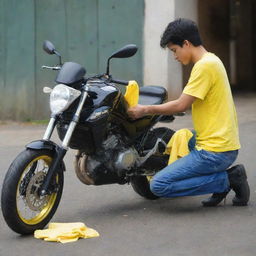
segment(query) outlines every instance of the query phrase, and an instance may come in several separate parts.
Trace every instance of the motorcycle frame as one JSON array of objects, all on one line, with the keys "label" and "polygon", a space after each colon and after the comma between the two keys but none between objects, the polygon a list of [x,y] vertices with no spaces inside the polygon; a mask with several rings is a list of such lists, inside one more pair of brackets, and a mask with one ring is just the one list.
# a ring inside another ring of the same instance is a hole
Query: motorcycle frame
[{"label": "motorcycle frame", "polygon": [[35,141],[26,146],[26,148],[39,150],[44,149],[49,149],[54,151],[54,157],[52,162],[47,173],[43,183],[39,192],[39,195],[42,196],[46,195],[49,193],[48,189],[53,176],[58,172],[60,164],[69,148],[69,143],[73,133],[79,120],[82,108],[88,95],[88,87],[84,85],[78,106],[74,115],[69,125],[68,129],[62,142],[61,146],[59,146],[50,140],[58,119],[58,115],[53,115],[50,120],[48,124],[47,128],[43,137],[43,140]]},{"label": "motorcycle frame", "polygon": [[[46,195],[50,193],[49,188],[50,183],[52,179],[61,168],[59,168],[69,148],[69,144],[74,131],[79,121],[81,112],[84,104],[88,96],[89,86],[85,84],[82,88],[82,92],[80,98],[76,111],[70,123],[61,145],[61,147],[50,140],[55,127],[58,120],[58,114],[52,115],[49,122],[45,132],[42,140],[32,142],[25,147],[27,148],[37,150],[47,149],[53,151],[54,155],[53,160],[51,164],[41,187],[39,191],[39,195],[42,196]],[[137,167],[141,166],[150,156],[154,154],[158,151],[159,146],[160,142],[166,146],[165,142],[159,138],[156,142],[154,147],[150,150],[143,153],[147,153],[142,157],[138,157],[136,164]],[[154,124],[161,120],[162,116],[155,116]]]}]

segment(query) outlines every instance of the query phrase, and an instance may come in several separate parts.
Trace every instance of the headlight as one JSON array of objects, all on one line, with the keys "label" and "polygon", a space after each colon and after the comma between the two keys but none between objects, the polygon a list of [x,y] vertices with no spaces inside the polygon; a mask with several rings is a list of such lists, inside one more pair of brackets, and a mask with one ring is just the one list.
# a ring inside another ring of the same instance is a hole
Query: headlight
[{"label": "headlight", "polygon": [[63,84],[59,84],[55,86],[50,95],[50,108],[53,114],[58,114],[66,110],[72,103],[72,102],[80,96],[81,92],[77,90],[67,86]]}]

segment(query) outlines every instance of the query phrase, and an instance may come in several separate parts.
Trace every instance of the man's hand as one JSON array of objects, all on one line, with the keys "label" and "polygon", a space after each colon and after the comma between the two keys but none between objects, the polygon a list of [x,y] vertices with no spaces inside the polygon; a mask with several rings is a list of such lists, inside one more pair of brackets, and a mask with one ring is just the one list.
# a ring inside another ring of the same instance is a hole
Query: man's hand
[{"label": "man's hand", "polygon": [[128,115],[133,119],[137,119],[143,117],[145,114],[146,116],[146,106],[140,105],[139,104],[134,107],[129,108],[127,111]]}]

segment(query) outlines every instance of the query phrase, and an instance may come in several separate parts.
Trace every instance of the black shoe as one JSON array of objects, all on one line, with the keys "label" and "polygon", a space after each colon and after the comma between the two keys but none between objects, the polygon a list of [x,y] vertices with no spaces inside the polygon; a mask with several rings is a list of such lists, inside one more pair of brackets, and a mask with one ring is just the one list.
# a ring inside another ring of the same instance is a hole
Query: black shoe
[{"label": "black shoe", "polygon": [[229,192],[228,190],[228,192],[218,193],[211,194],[213,195],[207,199],[203,200],[202,202],[203,206],[208,207],[213,207],[218,205],[222,200],[226,198],[226,197]]},{"label": "black shoe", "polygon": [[250,189],[247,181],[247,177],[245,169],[243,165],[237,165],[227,170],[230,184],[230,186],[234,191],[236,194],[232,201],[234,206],[246,206],[249,200],[250,194]]}]

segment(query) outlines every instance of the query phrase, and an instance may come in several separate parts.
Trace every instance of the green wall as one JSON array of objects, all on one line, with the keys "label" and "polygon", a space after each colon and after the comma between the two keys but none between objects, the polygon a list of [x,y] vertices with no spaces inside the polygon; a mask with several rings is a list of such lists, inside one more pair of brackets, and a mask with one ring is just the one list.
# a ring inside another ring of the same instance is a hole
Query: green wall
[{"label": "green wall", "polygon": [[42,44],[45,39],[52,41],[57,49],[62,55],[64,61],[75,61],[86,67],[88,75],[105,72],[106,62],[107,57],[113,52],[127,43],[136,43],[140,49],[136,55],[129,59],[117,59],[112,61],[111,70],[114,77],[121,79],[134,79],[142,83],[142,46],[144,11],[144,0],[0,0],[0,118],[16,120],[41,119],[49,118],[49,96],[43,94],[42,89],[45,85],[52,87],[56,75],[55,71],[42,70],[41,65],[55,65],[58,61],[57,57],[48,55],[42,51]]}]

